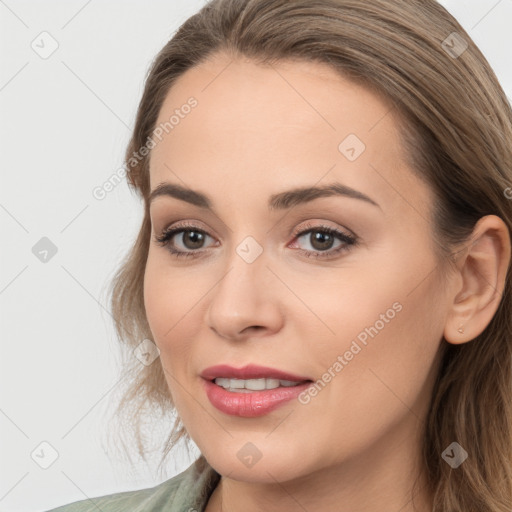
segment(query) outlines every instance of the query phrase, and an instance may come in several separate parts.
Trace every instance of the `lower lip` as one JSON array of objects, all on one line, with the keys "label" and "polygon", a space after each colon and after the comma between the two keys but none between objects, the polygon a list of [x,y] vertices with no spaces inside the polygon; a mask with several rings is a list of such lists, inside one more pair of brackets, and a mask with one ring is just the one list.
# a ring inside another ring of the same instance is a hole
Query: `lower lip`
[{"label": "lower lip", "polygon": [[205,380],[206,393],[212,405],[222,412],[228,414],[241,417],[256,417],[264,415],[274,410],[289,401],[297,397],[314,382],[308,382],[294,386],[286,387],[280,387],[273,389],[249,392],[233,392],[229,391],[209,380]]}]

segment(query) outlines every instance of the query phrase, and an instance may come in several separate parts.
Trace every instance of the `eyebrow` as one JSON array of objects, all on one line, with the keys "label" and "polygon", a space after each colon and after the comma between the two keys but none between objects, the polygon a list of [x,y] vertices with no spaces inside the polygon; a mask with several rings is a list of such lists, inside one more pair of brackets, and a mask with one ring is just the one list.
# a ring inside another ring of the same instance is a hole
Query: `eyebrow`
[{"label": "eyebrow", "polygon": [[[363,193],[345,185],[338,183],[333,183],[320,187],[307,187],[297,188],[271,195],[268,202],[268,206],[269,210],[282,210],[291,208],[297,205],[309,202],[318,198],[334,196],[342,196],[364,201],[381,209],[380,205],[368,196]],[[169,196],[186,202],[198,207],[206,209],[211,209],[212,202],[207,195],[201,192],[190,189],[177,184],[165,183],[161,183],[150,193],[149,200],[149,204],[158,197],[165,196]]]}]

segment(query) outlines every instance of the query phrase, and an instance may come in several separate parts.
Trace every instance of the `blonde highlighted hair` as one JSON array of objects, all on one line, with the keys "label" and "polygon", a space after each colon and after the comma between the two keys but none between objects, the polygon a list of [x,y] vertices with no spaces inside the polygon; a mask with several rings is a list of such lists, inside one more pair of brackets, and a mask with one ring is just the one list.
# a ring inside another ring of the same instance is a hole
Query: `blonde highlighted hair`
[{"label": "blonde highlighted hair", "polygon": [[[130,353],[144,338],[153,338],[144,311],[143,282],[151,229],[148,208],[150,154],[134,162],[131,156],[144,146],[155,128],[158,114],[168,91],[182,74],[216,53],[223,52],[235,58],[241,55],[265,66],[285,59],[324,62],[343,75],[385,97],[399,115],[402,140],[412,170],[433,189],[435,199],[432,209],[432,230],[440,267],[449,269],[456,251],[467,241],[478,219],[491,214],[501,217],[512,234],[512,202],[505,193],[512,185],[512,109],[490,65],[461,25],[434,0],[212,0],[184,23],[156,57],[148,73],[126,157],[129,183],[145,203],[144,216],[138,237],[111,284],[111,305],[119,338],[127,348],[126,375],[130,382],[116,413],[135,440],[140,455],[145,458],[147,441],[142,434],[142,424],[156,412],[167,415],[175,412],[160,360],[145,367]],[[423,461],[434,501],[433,512],[511,512],[512,503],[512,277],[509,270],[498,310],[482,334],[468,343],[453,346],[442,339],[442,358],[425,426]],[[441,453],[455,440],[470,454],[466,461],[454,470],[441,458]],[[161,464],[178,440],[189,437],[176,415],[162,452]]]}]

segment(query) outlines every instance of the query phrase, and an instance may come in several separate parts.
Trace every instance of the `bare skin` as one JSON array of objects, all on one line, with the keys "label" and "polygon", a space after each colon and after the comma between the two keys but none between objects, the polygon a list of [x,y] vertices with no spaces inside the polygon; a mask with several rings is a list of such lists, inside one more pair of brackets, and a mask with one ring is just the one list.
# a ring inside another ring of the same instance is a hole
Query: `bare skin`
[{"label": "bare skin", "polygon": [[[408,169],[399,142],[396,119],[385,101],[319,63],[282,62],[269,68],[221,54],[183,75],[169,92],[157,122],[164,122],[193,95],[198,104],[152,149],[150,172],[151,191],[163,183],[177,184],[207,194],[212,207],[205,209],[164,194],[153,199],[150,209],[153,232],[146,268],[144,293],[147,316],[175,406],[192,439],[222,478],[207,505],[206,512],[320,510],[327,512],[426,512],[432,507],[420,464],[420,448],[443,335],[449,343],[468,343],[485,329],[497,309],[510,257],[510,238],[504,221],[492,215],[479,220],[470,244],[458,254],[456,270],[443,280],[433,247],[430,216],[433,200],[431,190]],[[331,381],[305,404],[294,399],[262,417],[242,418],[221,412],[208,401],[200,374],[206,367],[223,363],[238,367],[254,363],[321,380],[330,367]],[[294,188],[326,185],[337,182],[363,193],[376,203],[339,195],[321,197],[285,210],[268,210],[269,196]],[[178,258],[153,238],[184,222],[192,226],[167,241],[176,250],[198,254]],[[323,225],[358,238],[352,246],[334,236],[331,245],[312,239]],[[250,235],[263,251],[251,264],[237,253],[237,247]],[[378,331],[350,360],[344,356],[361,333],[372,326]],[[249,442],[256,446],[262,458],[249,468],[237,454]],[[345,358],[341,371],[333,369],[339,355]],[[206,232],[201,246],[191,232]],[[349,134],[356,134],[345,146],[339,147]]]}]

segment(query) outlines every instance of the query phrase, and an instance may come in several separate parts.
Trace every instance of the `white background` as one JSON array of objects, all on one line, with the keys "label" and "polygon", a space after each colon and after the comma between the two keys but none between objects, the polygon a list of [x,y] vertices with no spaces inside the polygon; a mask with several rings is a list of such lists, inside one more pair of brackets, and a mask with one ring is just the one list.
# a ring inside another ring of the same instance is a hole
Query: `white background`
[{"label": "white background", "polygon": [[[65,2],[0,0],[1,67],[0,72],[0,125],[2,185],[0,189],[1,262],[0,279],[1,336],[0,379],[0,512],[40,511],[90,497],[153,486],[163,481],[156,473],[156,465],[127,464],[115,458],[103,443],[108,415],[119,378],[118,348],[106,299],[106,285],[138,231],[142,209],[124,181],[101,201],[94,198],[91,191],[102,184],[121,166],[149,63],[182,22],[204,4],[203,0],[125,1],[74,0]],[[447,0],[440,2],[451,11],[477,43],[494,68],[508,96],[512,97],[511,35],[512,0]],[[30,46],[43,30],[49,32],[60,46],[48,59],[42,59]],[[58,451],[58,459],[46,470],[35,463],[30,454],[45,440]],[[31,249],[42,237],[48,237],[59,251],[46,264],[38,260]],[[167,479],[187,468],[198,452],[189,457],[182,448],[168,467]]]}]

